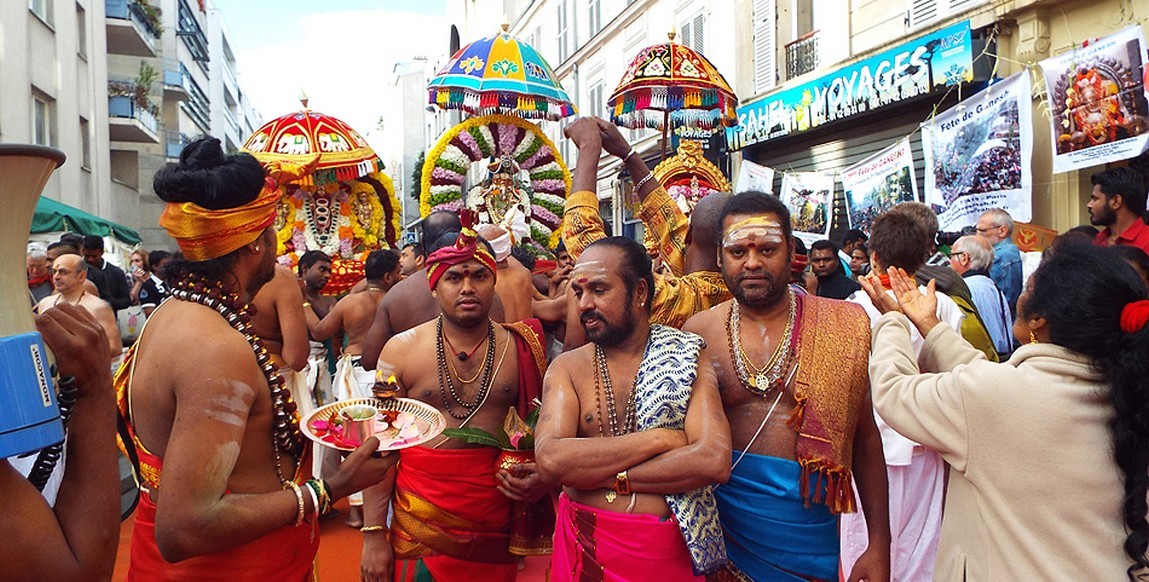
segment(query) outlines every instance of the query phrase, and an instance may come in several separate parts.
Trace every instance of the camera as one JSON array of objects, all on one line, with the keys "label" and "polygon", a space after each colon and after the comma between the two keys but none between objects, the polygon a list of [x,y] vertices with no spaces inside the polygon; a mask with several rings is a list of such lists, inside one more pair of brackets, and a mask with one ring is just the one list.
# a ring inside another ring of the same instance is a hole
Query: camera
[{"label": "camera", "polygon": [[940,231],[936,233],[936,244],[939,246],[951,246],[960,238],[964,236],[976,234],[976,228],[972,226],[967,226],[957,231]]}]

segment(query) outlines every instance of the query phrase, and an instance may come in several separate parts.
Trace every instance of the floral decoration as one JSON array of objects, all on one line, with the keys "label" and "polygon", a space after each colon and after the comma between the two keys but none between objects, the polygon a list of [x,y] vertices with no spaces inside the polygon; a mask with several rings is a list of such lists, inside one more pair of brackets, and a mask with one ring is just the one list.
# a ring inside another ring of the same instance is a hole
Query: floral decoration
[{"label": "floral decoration", "polygon": [[462,207],[463,187],[472,163],[494,156],[509,154],[530,177],[530,197],[532,205],[531,228],[533,242],[551,249],[558,243],[563,203],[571,185],[570,171],[553,143],[534,123],[517,117],[502,115],[487,115],[466,120],[445,133],[427,155],[422,176],[421,215],[426,216],[436,210],[456,211]]}]

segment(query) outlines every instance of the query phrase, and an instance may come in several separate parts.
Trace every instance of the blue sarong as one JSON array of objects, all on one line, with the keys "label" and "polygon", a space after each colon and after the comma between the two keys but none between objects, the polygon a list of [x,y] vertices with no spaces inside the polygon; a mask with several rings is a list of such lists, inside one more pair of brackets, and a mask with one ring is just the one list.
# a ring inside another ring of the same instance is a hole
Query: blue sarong
[{"label": "blue sarong", "polygon": [[[735,468],[728,483],[718,487],[715,492],[729,560],[740,571],[758,582],[771,581],[838,580],[839,548],[838,517],[820,502],[804,506],[799,484],[800,466],[796,461],[747,453]],[[811,475],[810,490],[814,490],[816,475]],[[735,450],[732,455],[736,460],[742,452]]]}]

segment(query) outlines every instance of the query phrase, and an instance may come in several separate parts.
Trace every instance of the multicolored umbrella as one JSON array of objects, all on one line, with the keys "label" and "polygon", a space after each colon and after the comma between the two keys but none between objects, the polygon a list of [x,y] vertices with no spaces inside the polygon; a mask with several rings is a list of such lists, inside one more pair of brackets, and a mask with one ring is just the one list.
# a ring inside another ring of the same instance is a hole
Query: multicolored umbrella
[{"label": "multicolored umbrella", "polygon": [[320,160],[315,171],[304,181],[322,184],[350,180],[382,171],[385,166],[362,136],[342,121],[307,108],[307,98],[302,98],[303,109],[277,118],[263,125],[248,138],[242,148],[262,162],[281,160],[305,164],[316,153],[320,153]]},{"label": "multicolored umbrella", "polygon": [[526,118],[556,120],[575,114],[576,109],[544,58],[530,45],[516,39],[507,33],[508,26],[504,24],[502,33],[470,43],[455,54],[448,63],[428,84],[429,103],[448,109],[458,109],[474,115],[506,114]]},{"label": "multicolored umbrella", "polygon": [[668,43],[652,45],[641,50],[629,65],[620,82],[608,100],[612,121],[617,125],[633,129],[648,128],[666,131],[668,125],[673,128],[684,126],[705,130],[715,130],[719,125],[730,127],[737,126],[737,98],[727,82],[714,66],[703,56],[689,47],[674,42],[675,32],[670,32]]}]

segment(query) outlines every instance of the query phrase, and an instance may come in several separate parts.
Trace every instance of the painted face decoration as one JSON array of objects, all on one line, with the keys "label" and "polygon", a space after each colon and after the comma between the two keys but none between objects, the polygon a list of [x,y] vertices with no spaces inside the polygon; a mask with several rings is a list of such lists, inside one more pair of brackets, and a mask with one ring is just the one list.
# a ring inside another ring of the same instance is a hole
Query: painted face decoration
[{"label": "painted face decoration", "polygon": [[587,284],[592,278],[606,277],[609,273],[604,263],[600,261],[588,261],[577,264],[572,270],[570,274],[571,280],[583,285]]},{"label": "painted face decoration", "polygon": [[736,246],[756,248],[763,243],[782,244],[784,240],[784,232],[780,223],[769,218],[759,216],[755,216],[736,222],[728,228],[722,242],[724,250]]}]

